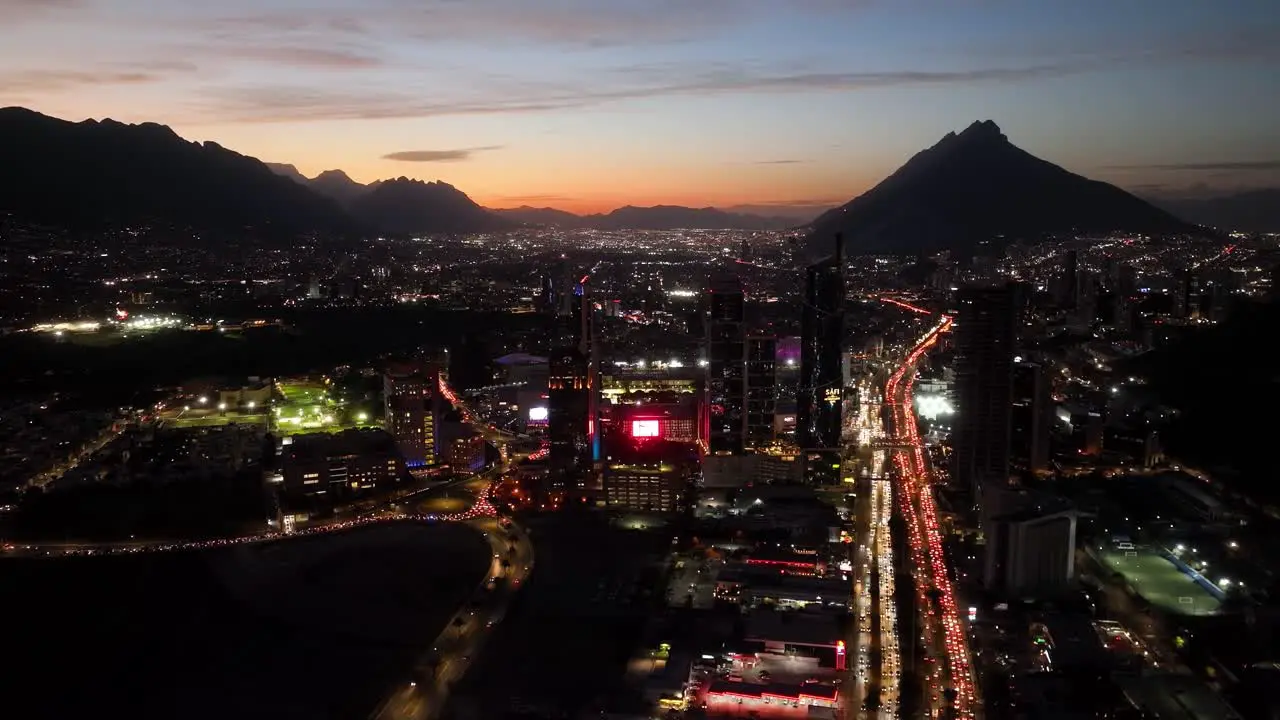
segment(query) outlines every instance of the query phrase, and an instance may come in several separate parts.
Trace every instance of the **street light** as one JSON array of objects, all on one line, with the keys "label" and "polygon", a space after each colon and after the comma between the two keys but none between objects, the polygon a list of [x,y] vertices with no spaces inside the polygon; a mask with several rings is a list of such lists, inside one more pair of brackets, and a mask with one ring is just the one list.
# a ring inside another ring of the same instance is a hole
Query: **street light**
[{"label": "street light", "polygon": [[199,404],[203,405],[208,403],[208,398],[205,396],[200,396],[198,399]]},{"label": "street light", "polygon": [[256,403],[253,401],[249,401],[247,404],[247,408],[251,410],[255,408]]},{"label": "street light", "polygon": [[224,402],[220,402],[218,405],[218,409],[221,411],[225,411],[227,408],[227,404]]}]

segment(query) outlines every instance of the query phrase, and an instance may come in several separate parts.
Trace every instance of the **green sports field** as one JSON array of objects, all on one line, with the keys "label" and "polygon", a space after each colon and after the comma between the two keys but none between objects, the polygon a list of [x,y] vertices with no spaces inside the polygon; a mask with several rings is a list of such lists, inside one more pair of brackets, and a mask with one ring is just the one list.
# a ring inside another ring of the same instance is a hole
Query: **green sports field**
[{"label": "green sports field", "polygon": [[1135,556],[1126,555],[1125,551],[1108,548],[1097,553],[1109,569],[1122,575],[1138,594],[1149,603],[1169,612],[1187,615],[1210,615],[1216,613],[1221,602],[1157,552],[1149,549],[1138,549]]},{"label": "green sports field", "polygon": [[272,412],[272,431],[283,436],[303,433],[336,432],[350,428],[376,426],[378,420],[366,412],[354,410],[337,401],[327,385],[322,381],[302,379],[278,380],[276,386],[277,400]]}]

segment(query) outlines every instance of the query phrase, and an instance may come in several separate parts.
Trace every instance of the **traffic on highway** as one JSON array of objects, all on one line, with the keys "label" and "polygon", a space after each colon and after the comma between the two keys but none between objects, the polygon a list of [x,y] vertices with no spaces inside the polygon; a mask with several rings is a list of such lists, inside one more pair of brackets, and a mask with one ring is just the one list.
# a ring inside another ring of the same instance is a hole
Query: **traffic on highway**
[{"label": "traffic on highway", "polygon": [[958,718],[974,718],[980,711],[965,632],[960,620],[951,577],[944,554],[936,507],[922,440],[917,429],[912,402],[912,393],[917,363],[950,327],[952,319],[945,316],[925,334],[886,383],[885,397],[891,408],[889,416],[900,449],[895,450],[893,460],[899,482],[898,500],[907,525],[908,545],[914,567],[917,600],[923,620],[921,638],[928,654],[943,661],[939,662],[925,658],[928,668],[925,674],[931,707],[936,715],[943,705],[950,705]]}]

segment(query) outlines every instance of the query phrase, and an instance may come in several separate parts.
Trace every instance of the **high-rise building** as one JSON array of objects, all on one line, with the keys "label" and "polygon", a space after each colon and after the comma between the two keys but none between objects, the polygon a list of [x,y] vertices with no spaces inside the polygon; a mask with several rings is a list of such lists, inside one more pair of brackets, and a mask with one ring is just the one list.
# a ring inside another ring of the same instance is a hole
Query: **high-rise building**
[{"label": "high-rise building", "polygon": [[1011,456],[1015,464],[1033,473],[1048,471],[1050,452],[1050,428],[1054,418],[1050,378],[1042,365],[1031,362],[1018,362],[1014,368],[1011,421]]},{"label": "high-rise building", "polygon": [[1029,505],[1011,512],[1002,512],[984,522],[985,547],[984,552],[983,583],[987,589],[1009,595],[1052,592],[1067,586],[1074,577],[1077,519],[1074,509],[1060,507],[1055,509]]},{"label": "high-rise building", "polygon": [[709,415],[709,449],[712,454],[742,455],[746,444],[746,353],[745,296],[741,281],[736,277],[714,279],[711,284],[706,338],[707,348],[707,380]]},{"label": "high-rise building", "polygon": [[959,308],[954,330],[957,416],[953,422],[954,452],[952,462],[952,479],[958,488],[969,491],[973,508],[981,507],[983,485],[1002,487],[1008,484],[1010,459],[1013,371],[1016,334],[1017,305],[1013,285],[991,287],[972,287],[961,289],[958,298]]},{"label": "high-rise building", "polygon": [[592,332],[592,307],[586,287],[587,277],[582,277],[569,295],[568,312],[558,317],[559,324],[557,344],[549,359],[547,402],[547,433],[550,446],[548,459],[554,486],[560,489],[582,489],[592,472],[598,421],[596,416],[598,387],[596,378]]},{"label": "high-rise building", "polygon": [[777,341],[774,336],[762,335],[752,335],[747,337],[745,345],[746,356],[745,363],[746,378],[745,387],[745,445],[756,448],[765,447],[775,442],[775,418],[778,400],[778,388],[776,371]]},{"label": "high-rise building", "polygon": [[796,441],[804,454],[806,479],[813,484],[832,484],[839,481],[843,399],[844,312],[843,245],[842,237],[837,233],[835,251],[832,256],[807,268],[801,332],[801,367],[797,403]]},{"label": "high-rise building", "polygon": [[443,403],[439,387],[439,370],[432,365],[410,364],[388,368],[383,379],[385,429],[392,435],[406,465],[410,468],[436,464],[441,461],[441,443],[438,430]]},{"label": "high-rise building", "polygon": [[1075,250],[1070,250],[1065,253],[1061,270],[1058,276],[1054,279],[1056,300],[1061,307],[1068,308],[1075,308],[1078,296],[1079,253]]}]

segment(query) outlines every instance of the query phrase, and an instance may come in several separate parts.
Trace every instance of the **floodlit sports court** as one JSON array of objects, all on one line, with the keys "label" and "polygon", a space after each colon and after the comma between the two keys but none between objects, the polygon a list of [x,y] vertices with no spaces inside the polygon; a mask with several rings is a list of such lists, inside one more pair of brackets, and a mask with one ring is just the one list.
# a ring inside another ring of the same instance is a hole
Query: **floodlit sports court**
[{"label": "floodlit sports court", "polygon": [[1145,548],[1126,550],[1107,548],[1097,553],[1109,569],[1122,575],[1135,592],[1148,602],[1170,612],[1186,615],[1210,615],[1217,612],[1221,603],[1216,597],[1158,552]]}]

